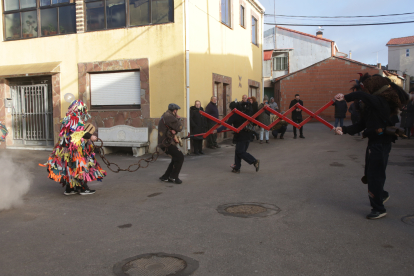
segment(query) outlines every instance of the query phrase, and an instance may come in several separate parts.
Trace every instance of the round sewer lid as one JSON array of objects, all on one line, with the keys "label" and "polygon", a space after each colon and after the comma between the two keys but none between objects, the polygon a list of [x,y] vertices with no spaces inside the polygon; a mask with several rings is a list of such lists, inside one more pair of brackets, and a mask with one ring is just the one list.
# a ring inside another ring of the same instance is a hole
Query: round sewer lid
[{"label": "round sewer lid", "polygon": [[409,225],[414,226],[414,215],[408,215],[410,216],[406,216],[401,219],[403,222]]},{"label": "round sewer lid", "polygon": [[113,270],[115,275],[146,276],[167,276],[171,275],[178,276],[184,276],[191,275],[198,267],[198,262],[190,258],[181,255],[161,253],[152,253],[150,254],[145,254],[126,259],[114,265]]},{"label": "round sewer lid", "polygon": [[265,217],[277,214],[281,211],[280,208],[274,205],[262,203],[233,203],[229,204],[220,205],[217,209],[219,213],[227,216],[231,216],[247,218],[254,217]]}]

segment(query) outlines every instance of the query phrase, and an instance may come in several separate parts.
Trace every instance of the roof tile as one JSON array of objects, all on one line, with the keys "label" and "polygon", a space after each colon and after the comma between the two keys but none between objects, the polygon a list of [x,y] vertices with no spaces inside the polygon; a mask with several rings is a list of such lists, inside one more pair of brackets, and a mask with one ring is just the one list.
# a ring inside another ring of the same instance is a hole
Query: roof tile
[{"label": "roof tile", "polygon": [[394,38],[389,41],[386,45],[399,45],[410,44],[414,44],[414,36],[407,36],[409,37]]}]

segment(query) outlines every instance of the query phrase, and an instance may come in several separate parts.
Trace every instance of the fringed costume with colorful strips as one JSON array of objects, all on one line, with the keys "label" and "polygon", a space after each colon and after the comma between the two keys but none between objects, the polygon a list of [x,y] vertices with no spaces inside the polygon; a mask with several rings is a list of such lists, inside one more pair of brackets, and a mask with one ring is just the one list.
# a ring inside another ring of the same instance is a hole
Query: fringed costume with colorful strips
[{"label": "fringed costume with colorful strips", "polygon": [[92,137],[91,133],[87,132],[85,128],[85,123],[90,117],[86,106],[81,100],[74,100],[71,104],[65,118],[63,118],[61,126],[59,143],[54,147],[53,151],[45,165],[49,173],[49,178],[66,186],[66,190],[65,194],[69,192],[79,192],[89,190],[87,183],[95,180],[102,181],[102,177],[106,176],[106,171],[102,169],[95,158],[94,148],[92,143],[89,139]]}]

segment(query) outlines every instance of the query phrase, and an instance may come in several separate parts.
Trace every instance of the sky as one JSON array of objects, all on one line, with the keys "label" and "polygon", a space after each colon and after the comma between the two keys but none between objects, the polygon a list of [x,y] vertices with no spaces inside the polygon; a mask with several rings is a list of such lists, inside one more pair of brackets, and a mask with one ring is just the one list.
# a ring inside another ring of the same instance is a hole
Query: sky
[{"label": "sky", "polygon": [[[321,0],[317,1],[313,0],[292,0],[288,1],[276,0],[258,0],[266,8],[266,14],[273,14],[284,15],[325,16],[356,16],[394,14],[414,12],[413,0],[353,0],[341,1]],[[388,47],[385,46],[391,38],[405,37],[414,35],[414,23],[403,24],[353,27],[324,27],[322,24],[323,32],[323,37],[335,41],[340,51],[347,54],[352,50],[352,59],[369,64],[377,64],[377,51],[378,53],[378,62],[384,65],[388,65]],[[394,17],[365,18],[324,20],[323,22],[330,22],[330,24],[339,24],[343,23],[352,24],[368,22],[401,21],[414,21],[414,14],[402,16]],[[287,28],[315,35],[318,27],[294,26],[282,26]],[[304,22],[296,19],[277,18],[275,22]],[[274,17],[265,16],[265,23],[274,23]],[[319,24],[322,20],[318,19],[307,20],[308,23]],[[269,29],[273,26],[265,25],[265,30]]]}]

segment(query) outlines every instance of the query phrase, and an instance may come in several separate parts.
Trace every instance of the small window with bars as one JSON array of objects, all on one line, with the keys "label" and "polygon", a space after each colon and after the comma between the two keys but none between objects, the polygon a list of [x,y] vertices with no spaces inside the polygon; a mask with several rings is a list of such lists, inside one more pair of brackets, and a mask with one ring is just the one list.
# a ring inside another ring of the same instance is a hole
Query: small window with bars
[{"label": "small window with bars", "polygon": [[273,60],[273,70],[276,71],[284,71],[288,70],[288,57],[286,56],[281,56],[279,57],[274,57]]},{"label": "small window with bars", "polygon": [[406,49],[406,57],[409,57],[410,55],[410,49]]}]

